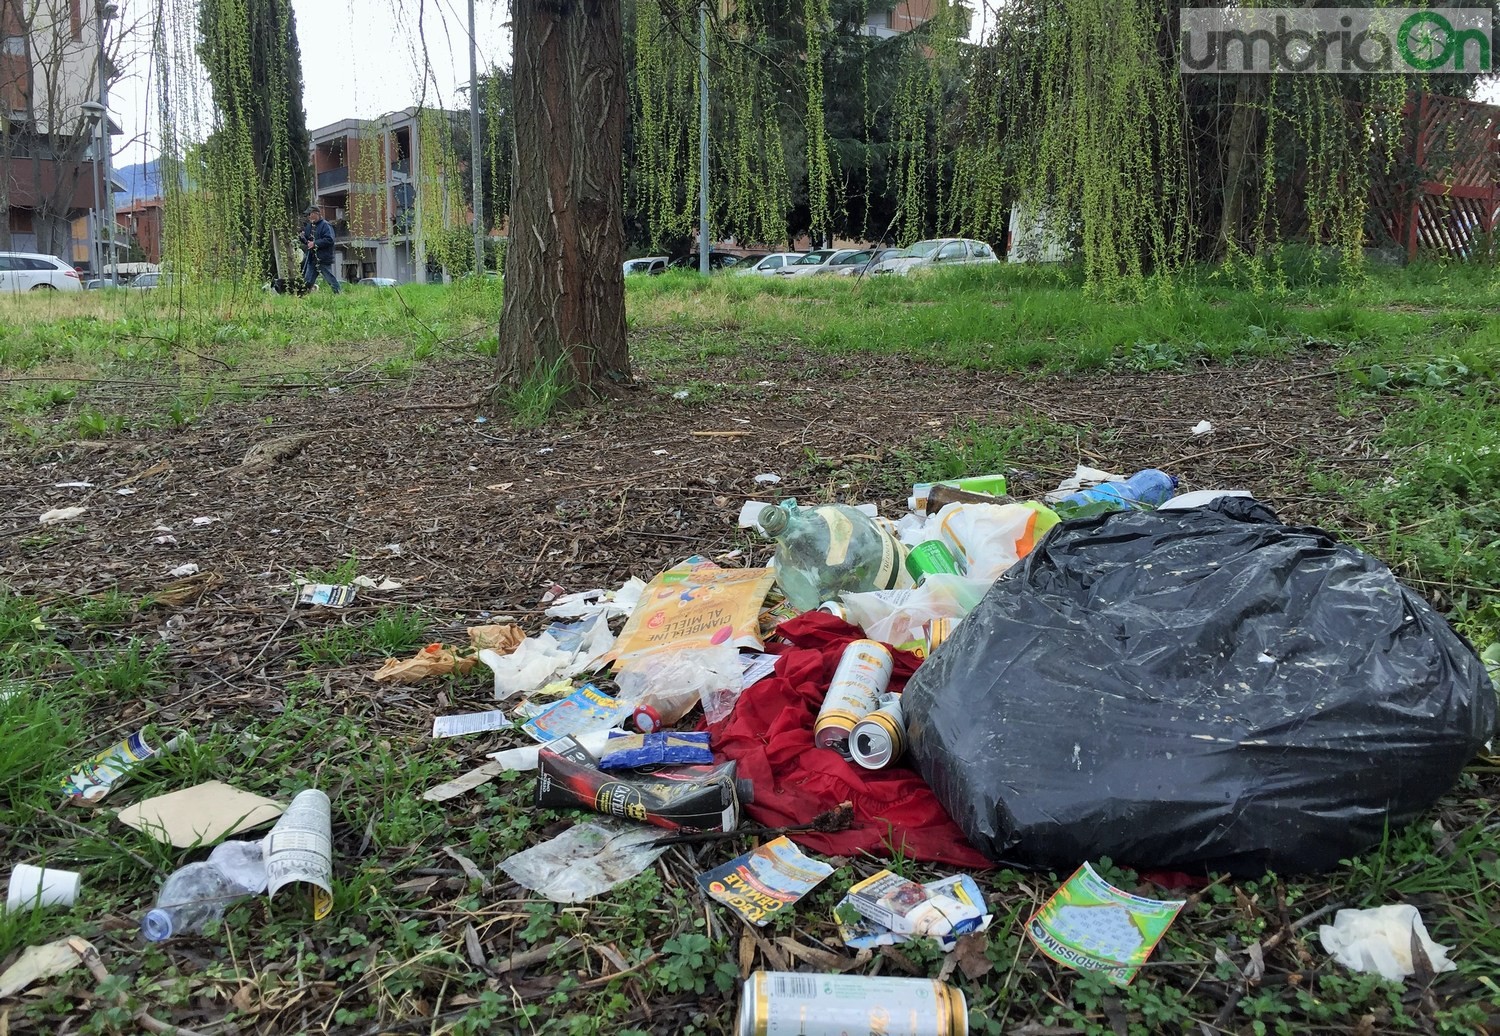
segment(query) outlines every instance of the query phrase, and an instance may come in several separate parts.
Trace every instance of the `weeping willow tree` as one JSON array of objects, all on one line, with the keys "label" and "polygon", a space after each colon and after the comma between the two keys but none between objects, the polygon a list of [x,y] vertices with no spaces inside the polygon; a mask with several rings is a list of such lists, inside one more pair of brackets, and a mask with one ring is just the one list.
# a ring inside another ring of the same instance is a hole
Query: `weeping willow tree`
[{"label": "weeping willow tree", "polygon": [[258,278],[273,272],[272,232],[294,233],[300,211],[310,200],[309,137],[303,106],[303,76],[291,0],[202,0],[197,9],[198,55],[207,74],[212,100],[212,130],[203,150],[205,193],[222,236],[225,267],[218,272]]},{"label": "weeping willow tree", "polygon": [[[473,266],[473,240],[470,220],[464,206],[466,167],[459,159],[457,120],[463,117],[454,112],[425,108],[418,114],[417,152],[412,161],[413,181],[416,192],[416,220],[415,233],[418,243],[418,254],[423,257],[429,270],[436,267],[449,276],[470,273]],[[462,150],[468,152],[465,138]]]},{"label": "weeping willow tree", "polygon": [[[766,58],[777,51],[775,10],[764,0],[747,0],[715,23],[709,38],[711,198],[710,225],[714,233],[755,241],[783,241],[787,236],[787,214],[793,202],[783,129],[788,107],[777,87],[778,66]],[[699,100],[700,70],[696,4],[674,4],[667,0],[635,0],[628,16],[632,64],[631,89],[632,204],[642,213],[652,246],[685,242],[697,229],[700,180]]]}]

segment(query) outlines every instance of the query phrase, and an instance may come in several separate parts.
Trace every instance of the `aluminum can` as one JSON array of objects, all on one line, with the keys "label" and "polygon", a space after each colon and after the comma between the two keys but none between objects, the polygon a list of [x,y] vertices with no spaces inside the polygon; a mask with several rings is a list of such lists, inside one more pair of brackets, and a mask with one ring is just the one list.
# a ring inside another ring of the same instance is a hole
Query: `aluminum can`
[{"label": "aluminum can", "polygon": [[906,751],[907,737],[900,696],[891,696],[876,710],[858,722],[851,731],[848,744],[852,761],[867,769],[881,769],[898,759]]},{"label": "aluminum can", "polygon": [[738,1036],[845,1036],[856,1033],[880,1033],[889,1036],[968,1036],[967,1001],[961,990],[936,980],[839,974],[807,974],[759,971],[752,974],[744,984],[737,1026]]},{"label": "aluminum can", "polygon": [[855,724],[879,707],[893,671],[893,660],[889,649],[879,642],[863,639],[850,642],[843,653],[815,722],[814,741],[817,746],[836,749],[848,759],[848,739]]},{"label": "aluminum can", "polygon": [[941,540],[934,539],[922,543],[911,549],[907,556],[905,564],[908,572],[918,584],[929,574],[960,574],[956,558],[946,544]]}]

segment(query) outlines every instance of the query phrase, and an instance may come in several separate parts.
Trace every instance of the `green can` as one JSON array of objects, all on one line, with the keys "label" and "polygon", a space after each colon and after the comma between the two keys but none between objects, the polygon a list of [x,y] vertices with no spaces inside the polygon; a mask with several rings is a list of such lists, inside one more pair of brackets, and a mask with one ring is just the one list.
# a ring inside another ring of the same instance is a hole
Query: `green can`
[{"label": "green can", "polygon": [[959,568],[955,557],[943,541],[934,539],[922,543],[912,548],[907,555],[906,566],[909,573],[918,584],[929,574],[959,574]]}]

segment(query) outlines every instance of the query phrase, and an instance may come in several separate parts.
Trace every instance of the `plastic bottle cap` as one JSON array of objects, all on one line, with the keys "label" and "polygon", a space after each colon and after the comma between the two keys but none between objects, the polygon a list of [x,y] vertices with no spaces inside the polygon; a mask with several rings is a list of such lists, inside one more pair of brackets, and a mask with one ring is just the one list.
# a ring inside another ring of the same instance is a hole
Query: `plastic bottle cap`
[{"label": "plastic bottle cap", "polygon": [[142,921],[141,926],[142,933],[145,939],[150,942],[161,942],[171,937],[174,930],[173,920],[169,911],[159,908],[153,908],[147,912]]},{"label": "plastic bottle cap", "polygon": [[642,733],[653,733],[659,731],[663,725],[659,712],[653,707],[649,705],[641,705],[636,708],[632,715],[632,721],[637,730]]}]

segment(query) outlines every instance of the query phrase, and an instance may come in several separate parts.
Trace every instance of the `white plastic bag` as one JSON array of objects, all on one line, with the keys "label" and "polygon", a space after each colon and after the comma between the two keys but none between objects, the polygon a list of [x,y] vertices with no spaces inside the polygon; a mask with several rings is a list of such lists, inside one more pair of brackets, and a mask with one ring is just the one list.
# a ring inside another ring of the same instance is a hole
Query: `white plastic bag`
[{"label": "white plastic bag", "polygon": [[941,538],[965,565],[965,574],[970,578],[991,583],[1029,552],[1045,531],[1057,523],[1057,517],[1051,510],[1035,505],[1005,504],[953,503],[945,506],[933,517]]},{"label": "white plastic bag", "polygon": [[576,653],[563,650],[555,638],[546,633],[524,639],[511,654],[503,655],[492,649],[480,650],[478,658],[494,672],[494,698],[503,701],[521,692],[533,691],[558,677],[570,677],[598,666],[614,644],[615,638],[609,627],[607,614],[599,612],[585,632]]},{"label": "white plastic bag", "polygon": [[911,589],[841,594],[849,622],[861,627],[870,639],[897,646],[924,638],[923,627],[934,618],[960,619],[975,607],[993,581],[950,574],[929,574],[921,585]]},{"label": "white plastic bag", "polygon": [[710,722],[717,722],[728,716],[742,689],[743,668],[737,648],[727,645],[719,645],[708,649],[662,650],[626,659],[616,669],[615,678],[621,699],[655,708],[664,724],[672,725],[701,701]]},{"label": "white plastic bag", "polygon": [[656,828],[587,822],[578,824],[554,838],[516,854],[499,864],[501,870],[524,887],[556,902],[575,903],[600,895],[649,867],[666,848],[652,845],[664,833]]}]

